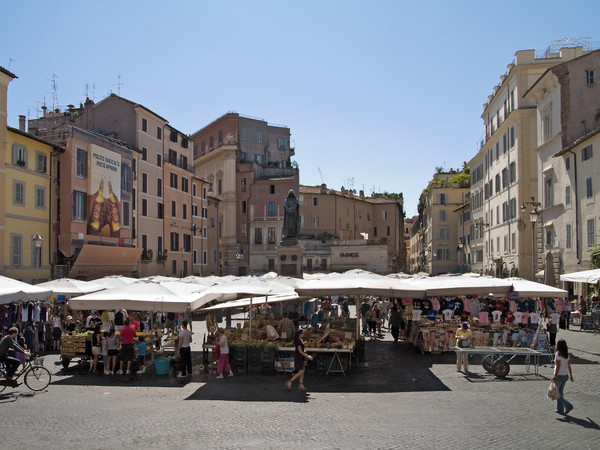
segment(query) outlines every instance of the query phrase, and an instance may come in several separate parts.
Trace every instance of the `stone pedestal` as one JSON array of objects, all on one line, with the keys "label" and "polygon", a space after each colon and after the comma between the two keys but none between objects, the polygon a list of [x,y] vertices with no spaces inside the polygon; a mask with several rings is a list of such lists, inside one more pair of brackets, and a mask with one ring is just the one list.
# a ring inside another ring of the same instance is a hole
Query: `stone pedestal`
[{"label": "stone pedestal", "polygon": [[277,273],[282,276],[287,276],[299,278],[302,278],[302,264],[304,251],[304,247],[298,244],[294,245],[281,245],[276,248],[277,255],[276,270]]}]

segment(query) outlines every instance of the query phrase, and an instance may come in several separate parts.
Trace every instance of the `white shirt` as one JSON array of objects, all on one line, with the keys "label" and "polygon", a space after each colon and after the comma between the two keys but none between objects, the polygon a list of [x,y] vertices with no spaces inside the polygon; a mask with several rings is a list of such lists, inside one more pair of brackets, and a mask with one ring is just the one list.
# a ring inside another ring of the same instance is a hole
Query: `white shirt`
[{"label": "white shirt", "polygon": [[421,320],[422,310],[418,309],[416,309],[412,311],[412,320],[416,322]]}]

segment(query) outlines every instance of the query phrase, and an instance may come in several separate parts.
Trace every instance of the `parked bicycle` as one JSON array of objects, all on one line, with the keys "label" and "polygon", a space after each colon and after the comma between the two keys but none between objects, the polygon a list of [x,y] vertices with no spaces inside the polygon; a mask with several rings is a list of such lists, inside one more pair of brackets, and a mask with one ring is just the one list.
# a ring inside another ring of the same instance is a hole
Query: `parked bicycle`
[{"label": "parked bicycle", "polygon": [[35,357],[31,354],[27,360],[25,365],[15,374],[11,380],[6,379],[6,374],[4,368],[0,369],[0,392],[3,392],[7,386],[16,387],[21,384],[18,380],[22,377],[24,377],[24,382],[29,389],[33,391],[41,391],[47,388],[51,381],[51,374],[49,370],[43,366],[43,357]]}]

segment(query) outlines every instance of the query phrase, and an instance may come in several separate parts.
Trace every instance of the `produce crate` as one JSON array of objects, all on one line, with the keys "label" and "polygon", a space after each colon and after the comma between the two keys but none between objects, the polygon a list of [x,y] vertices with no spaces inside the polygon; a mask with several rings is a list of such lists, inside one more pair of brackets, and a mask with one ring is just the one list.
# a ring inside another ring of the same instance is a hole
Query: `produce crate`
[{"label": "produce crate", "polygon": [[279,372],[290,373],[294,371],[294,358],[279,358],[279,359],[275,361],[274,366],[276,371]]}]

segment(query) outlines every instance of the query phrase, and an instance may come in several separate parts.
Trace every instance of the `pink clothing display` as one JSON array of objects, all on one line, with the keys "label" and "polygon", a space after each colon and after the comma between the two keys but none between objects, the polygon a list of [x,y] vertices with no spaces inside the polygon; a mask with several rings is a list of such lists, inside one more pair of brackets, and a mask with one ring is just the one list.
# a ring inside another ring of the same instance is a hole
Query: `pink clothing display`
[{"label": "pink clothing display", "polygon": [[480,325],[481,324],[487,323],[489,322],[488,318],[489,320],[488,312],[484,311],[481,311],[478,315]]}]

